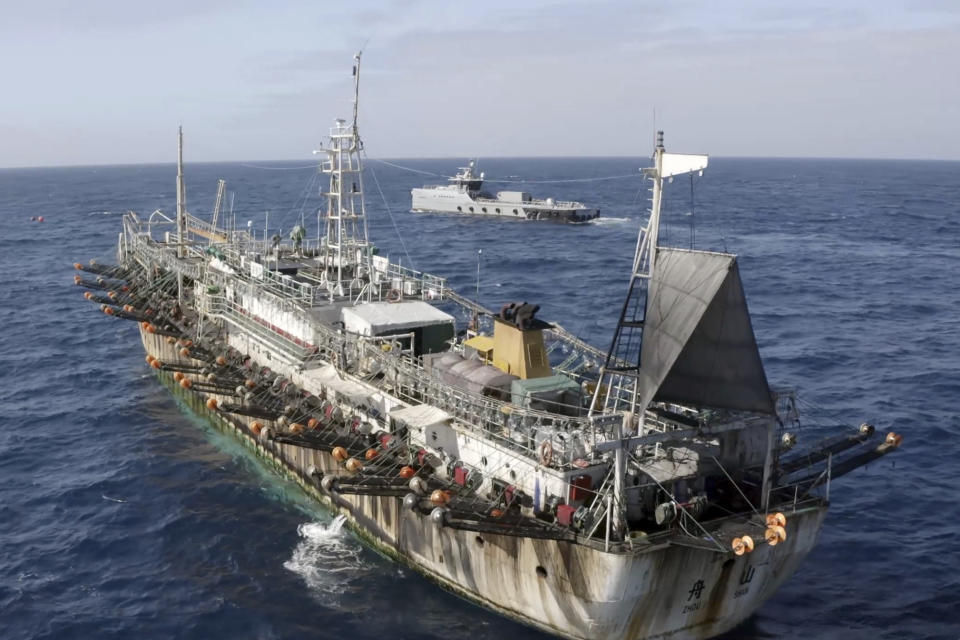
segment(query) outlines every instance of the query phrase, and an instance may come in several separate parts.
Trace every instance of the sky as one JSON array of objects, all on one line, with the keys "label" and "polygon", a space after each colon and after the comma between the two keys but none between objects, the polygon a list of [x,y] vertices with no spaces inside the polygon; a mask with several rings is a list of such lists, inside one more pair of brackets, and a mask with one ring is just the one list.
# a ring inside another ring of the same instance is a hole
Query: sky
[{"label": "sky", "polygon": [[324,139],[334,118],[351,114],[353,54],[363,48],[359,127],[370,157],[648,156],[655,127],[667,130],[668,148],[724,156],[960,159],[960,0],[755,0],[699,1],[596,0],[373,1],[115,0],[0,0],[0,167],[174,162],[177,125],[184,125],[188,161],[306,160]]}]

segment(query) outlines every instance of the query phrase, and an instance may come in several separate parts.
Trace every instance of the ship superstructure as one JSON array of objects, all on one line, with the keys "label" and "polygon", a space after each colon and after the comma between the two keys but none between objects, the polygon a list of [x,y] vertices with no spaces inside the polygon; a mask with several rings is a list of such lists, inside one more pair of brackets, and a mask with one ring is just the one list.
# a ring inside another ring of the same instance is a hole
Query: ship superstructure
[{"label": "ship superstructure", "polygon": [[537,316],[537,305],[521,301],[490,310],[452,291],[444,278],[403,267],[374,252],[367,236],[356,113],[352,122],[336,121],[321,169],[329,179],[322,211],[327,223],[324,238],[256,239],[246,231],[220,228],[187,212],[182,159],[178,171],[178,207],[175,219],[155,211],[146,221],[132,211],[124,217],[116,265],[78,264],[76,280],[107,315],[138,321],[147,361],[165,385],[319,500],[344,514],[356,532],[378,549],[481,605],[556,635],[574,639],[705,638],[729,630],[750,615],[792,572],[814,545],[827,509],[830,480],[895,449],[901,438],[891,433],[877,444],[869,424],[803,450],[796,446],[794,393],[769,389],[752,331],[735,255],[659,247],[657,237],[664,179],[706,169],[707,157],[668,153],[659,138],[652,167],[644,173],[652,188],[650,218],[639,236],[630,282],[611,347],[604,352]]},{"label": "ship superstructure", "polygon": [[532,197],[528,192],[504,190],[491,194],[483,190],[484,173],[476,173],[476,160],[470,160],[466,167],[461,167],[455,176],[448,178],[449,184],[411,189],[412,207],[413,212],[436,212],[526,220],[535,220],[566,223],[584,223],[599,217],[601,210],[573,201],[559,201],[552,198],[541,199]]}]

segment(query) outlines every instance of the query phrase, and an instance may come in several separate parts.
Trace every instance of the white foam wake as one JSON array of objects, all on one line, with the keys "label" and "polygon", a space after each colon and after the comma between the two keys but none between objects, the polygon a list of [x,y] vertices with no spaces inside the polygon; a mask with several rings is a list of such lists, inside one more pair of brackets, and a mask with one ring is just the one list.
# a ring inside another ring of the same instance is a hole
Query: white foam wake
[{"label": "white foam wake", "polygon": [[329,523],[314,522],[299,524],[298,533],[301,539],[294,550],[290,559],[284,563],[284,567],[300,576],[311,591],[327,604],[338,602],[340,598],[351,591],[351,585],[370,571],[370,567],[361,559],[362,550],[358,543],[348,538],[342,528],[346,520],[343,515],[339,515]]},{"label": "white foam wake", "polygon": [[598,217],[600,218],[595,218],[589,221],[589,224],[600,225],[617,225],[627,223],[632,219],[625,217]]}]

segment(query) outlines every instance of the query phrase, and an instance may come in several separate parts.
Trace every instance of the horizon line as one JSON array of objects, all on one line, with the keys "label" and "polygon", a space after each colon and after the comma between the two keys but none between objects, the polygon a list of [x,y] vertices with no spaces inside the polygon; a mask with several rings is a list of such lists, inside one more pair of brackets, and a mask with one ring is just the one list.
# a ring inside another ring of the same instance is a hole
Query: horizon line
[{"label": "horizon line", "polygon": [[[412,160],[417,161],[436,160],[461,162],[467,160],[480,158],[496,160],[553,159],[577,159],[581,158],[586,160],[643,158],[647,155],[633,155],[615,154],[613,155],[546,155],[470,156],[461,155],[441,156],[397,156],[369,157],[370,161],[387,160]],[[830,161],[925,162],[960,163],[960,158],[925,158],[837,156],[794,156],[710,155],[710,159],[763,160],[826,160]],[[7,166],[0,166],[0,171],[44,169],[72,169],[176,165],[176,160],[159,162],[153,161],[118,163],[95,163]],[[267,163],[282,164],[306,162],[305,159],[259,159],[186,161],[184,166],[195,165]],[[316,166],[321,166],[317,161]]]}]

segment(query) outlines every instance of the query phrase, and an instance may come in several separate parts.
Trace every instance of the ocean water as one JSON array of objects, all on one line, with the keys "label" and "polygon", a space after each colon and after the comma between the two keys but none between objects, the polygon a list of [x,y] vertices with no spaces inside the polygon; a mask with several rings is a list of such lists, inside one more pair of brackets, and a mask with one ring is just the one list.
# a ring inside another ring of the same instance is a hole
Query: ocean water
[{"label": "ocean water", "polygon": [[[134,324],[105,318],[72,282],[74,261],[111,261],[123,211],[174,210],[175,169],[156,166],[0,170],[0,322],[0,638],[371,638],[544,638],[542,634],[462,601],[369,550],[294,486],[267,473],[234,443],[189,414],[159,385],[145,364]],[[740,253],[741,272],[771,385],[796,388],[802,401],[801,443],[817,441],[832,426],[868,422],[904,434],[903,450],[833,483],[831,511],[818,545],[797,574],[729,638],[960,638],[960,521],[957,510],[960,354],[960,163],[716,158],[702,179],[679,179],[668,188],[663,242]],[[478,295],[488,307],[520,299],[542,304],[541,314],[605,348],[623,295],[638,226],[645,215],[647,188],[638,178],[569,182],[549,181],[629,175],[647,160],[621,159],[491,159],[482,164],[488,176],[541,183],[488,185],[599,205],[603,218],[580,227],[409,213],[409,189],[434,179],[371,160],[365,180],[371,236],[384,252],[420,270],[441,274],[465,294]],[[302,218],[311,231],[316,225],[316,176],[302,163],[187,165],[188,205],[196,215],[212,211],[217,178],[227,178],[237,225],[261,229],[288,230]],[[457,160],[396,161],[428,173],[450,174]]]}]

